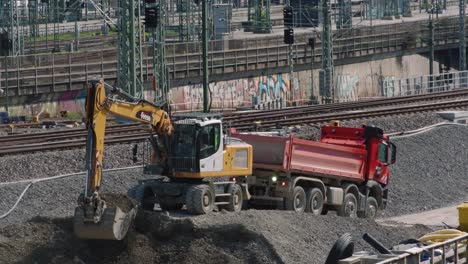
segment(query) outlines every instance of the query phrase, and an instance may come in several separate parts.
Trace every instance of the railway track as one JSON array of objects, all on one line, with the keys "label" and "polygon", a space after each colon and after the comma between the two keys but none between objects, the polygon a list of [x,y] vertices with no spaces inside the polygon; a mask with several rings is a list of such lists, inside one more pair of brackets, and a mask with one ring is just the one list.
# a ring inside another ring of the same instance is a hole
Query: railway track
[{"label": "railway track", "polygon": [[[413,113],[445,110],[450,109],[468,108],[468,99],[456,99],[468,95],[468,89],[423,95],[419,95],[396,98],[391,98],[327,105],[306,106],[267,111],[244,111],[225,114],[224,122],[240,130],[251,130],[257,128],[266,129],[271,127],[326,123],[332,120],[348,120],[387,116],[401,115]],[[0,155],[7,155],[34,152],[38,151],[59,150],[84,147],[86,143],[86,130],[81,128],[56,131],[52,131],[34,134],[12,135],[0,137]],[[140,142],[148,138],[148,130],[145,126],[137,124],[111,125],[106,130],[106,144],[116,144]]]},{"label": "railway track", "polygon": [[438,100],[454,99],[458,97],[463,97],[468,96],[468,89],[462,89],[421,95],[414,95],[402,97],[386,98],[362,101],[341,103],[326,105],[320,105],[304,106],[292,108],[288,108],[277,110],[245,111],[235,112],[224,114],[224,121],[228,123],[232,123],[237,125],[247,123],[253,124],[253,122],[262,121],[277,120],[278,115],[284,118],[292,118],[306,115],[323,114],[340,111],[347,111],[372,108],[377,107],[392,106],[415,103],[428,102]]},{"label": "railway track", "polygon": [[[25,153],[48,150],[55,150],[75,148],[80,147],[85,147],[87,131],[83,128],[79,128],[77,129],[71,129],[30,134],[12,135],[0,137],[0,155],[11,154]],[[142,141],[148,138],[148,129],[139,124],[124,124],[122,125],[114,125],[106,128],[106,136],[105,138],[106,144],[129,143]]]}]

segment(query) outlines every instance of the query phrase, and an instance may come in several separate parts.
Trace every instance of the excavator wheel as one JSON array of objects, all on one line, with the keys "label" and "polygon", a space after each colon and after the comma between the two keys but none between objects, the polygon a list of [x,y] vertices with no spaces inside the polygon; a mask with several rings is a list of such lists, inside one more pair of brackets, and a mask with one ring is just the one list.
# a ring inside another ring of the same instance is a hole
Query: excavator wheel
[{"label": "excavator wheel", "polygon": [[214,203],[214,194],[210,189],[208,185],[192,185],[188,190],[186,196],[186,203],[187,211],[191,214],[200,215],[209,213],[213,211]]},{"label": "excavator wheel", "polygon": [[80,206],[76,207],[73,224],[74,228],[74,232],[77,237],[81,239],[110,240],[120,240],[124,239],[136,215],[137,207],[134,200],[124,195],[104,194],[100,194],[101,198],[105,201],[105,205],[103,213],[99,222],[97,223],[91,221],[86,217],[84,207]]},{"label": "excavator wheel", "polygon": [[231,195],[229,199],[229,204],[224,206],[222,208],[232,212],[239,212],[242,210],[243,206],[243,195],[241,187],[237,184],[234,184],[231,191]]}]

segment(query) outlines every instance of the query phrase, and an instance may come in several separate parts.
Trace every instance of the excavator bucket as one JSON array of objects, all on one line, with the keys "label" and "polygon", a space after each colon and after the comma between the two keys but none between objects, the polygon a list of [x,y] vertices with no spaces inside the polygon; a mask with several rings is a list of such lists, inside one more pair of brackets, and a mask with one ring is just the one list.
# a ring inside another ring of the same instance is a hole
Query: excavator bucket
[{"label": "excavator bucket", "polygon": [[85,215],[85,211],[82,206],[75,207],[74,224],[74,232],[77,237],[81,239],[112,240],[120,240],[124,239],[136,215],[137,207],[135,201],[125,195],[105,194],[100,194],[101,198],[104,200],[106,205],[100,220],[97,224],[92,221],[88,221]]}]

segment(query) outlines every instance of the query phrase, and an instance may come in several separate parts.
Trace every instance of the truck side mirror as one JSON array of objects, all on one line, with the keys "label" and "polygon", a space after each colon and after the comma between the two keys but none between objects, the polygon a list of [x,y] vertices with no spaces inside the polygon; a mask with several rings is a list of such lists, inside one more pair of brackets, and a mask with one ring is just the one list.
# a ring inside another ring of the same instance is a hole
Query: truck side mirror
[{"label": "truck side mirror", "polygon": [[397,148],[395,144],[390,142],[389,141],[390,147],[391,157],[390,164],[394,164],[396,162],[396,158]]}]

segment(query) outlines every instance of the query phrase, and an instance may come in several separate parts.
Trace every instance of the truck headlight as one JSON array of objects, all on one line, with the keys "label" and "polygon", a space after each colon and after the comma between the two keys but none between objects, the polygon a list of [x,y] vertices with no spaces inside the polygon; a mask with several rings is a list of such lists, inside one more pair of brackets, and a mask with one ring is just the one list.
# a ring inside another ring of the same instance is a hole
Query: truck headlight
[{"label": "truck headlight", "polygon": [[380,166],[378,166],[380,165],[376,166],[376,177],[380,177],[381,171],[382,170]]},{"label": "truck headlight", "polygon": [[270,179],[272,179],[272,182],[276,182],[277,181],[277,177],[275,176],[274,176]]}]

